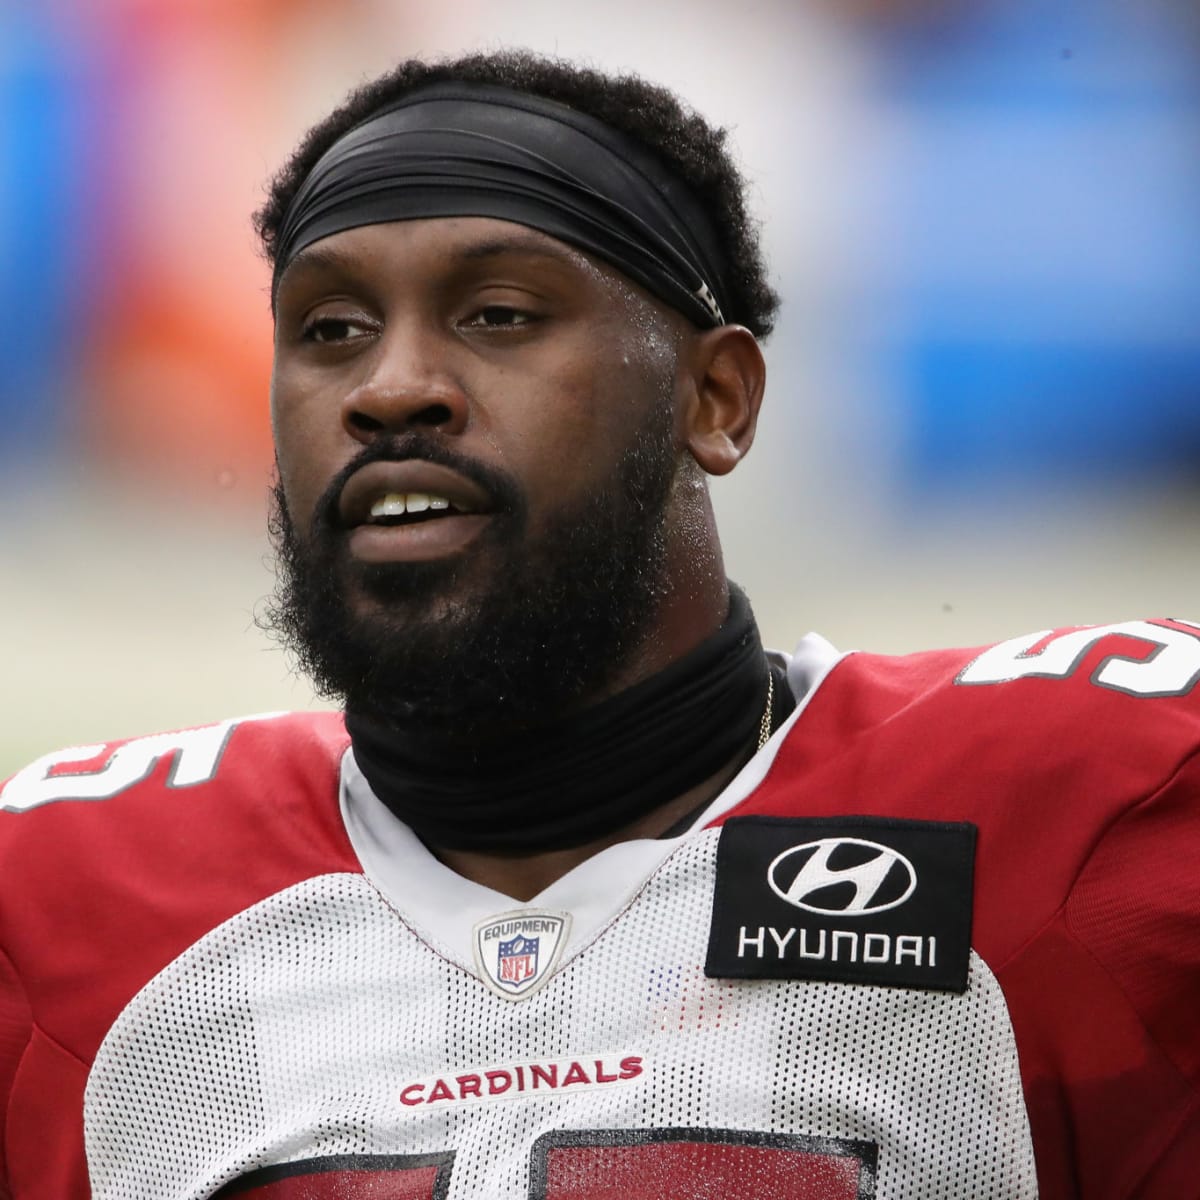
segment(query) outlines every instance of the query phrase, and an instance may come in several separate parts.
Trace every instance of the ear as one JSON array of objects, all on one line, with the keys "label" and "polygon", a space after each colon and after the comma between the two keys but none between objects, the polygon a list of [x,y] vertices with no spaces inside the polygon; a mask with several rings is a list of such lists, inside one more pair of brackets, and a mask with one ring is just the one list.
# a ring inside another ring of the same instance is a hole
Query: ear
[{"label": "ear", "polygon": [[752,445],[765,385],[765,364],[758,341],[744,326],[724,325],[696,336],[689,357],[691,389],[683,415],[685,444],[700,467],[710,475],[725,475],[733,469]]}]

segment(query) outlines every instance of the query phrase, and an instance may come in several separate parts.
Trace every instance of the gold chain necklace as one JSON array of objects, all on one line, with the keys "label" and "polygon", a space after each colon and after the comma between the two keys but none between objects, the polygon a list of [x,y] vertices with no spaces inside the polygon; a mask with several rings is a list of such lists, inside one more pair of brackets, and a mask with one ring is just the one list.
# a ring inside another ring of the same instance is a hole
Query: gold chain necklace
[{"label": "gold chain necklace", "polygon": [[768,684],[766,701],[759,729],[759,737],[756,752],[762,750],[771,736],[771,722],[773,702],[773,672],[768,666]]}]

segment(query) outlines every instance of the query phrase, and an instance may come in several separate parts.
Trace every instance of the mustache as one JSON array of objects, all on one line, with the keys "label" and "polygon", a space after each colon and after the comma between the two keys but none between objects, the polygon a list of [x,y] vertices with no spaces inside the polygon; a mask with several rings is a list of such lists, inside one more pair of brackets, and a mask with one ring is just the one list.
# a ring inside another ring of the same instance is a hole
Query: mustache
[{"label": "mustache", "polygon": [[381,438],[369,444],[335,475],[317,501],[312,518],[313,532],[319,533],[343,529],[339,506],[342,493],[349,479],[363,467],[378,461],[396,462],[422,460],[449,468],[475,483],[488,494],[492,512],[498,515],[522,518],[526,507],[524,493],[514,478],[506,472],[460,453],[447,446],[442,438],[419,430],[400,435]]}]

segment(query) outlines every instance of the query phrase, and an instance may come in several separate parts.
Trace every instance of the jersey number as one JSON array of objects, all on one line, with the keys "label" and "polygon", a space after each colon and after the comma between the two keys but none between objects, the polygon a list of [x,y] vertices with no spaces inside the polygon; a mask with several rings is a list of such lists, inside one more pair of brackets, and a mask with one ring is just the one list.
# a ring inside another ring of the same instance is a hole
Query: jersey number
[{"label": "jersey number", "polygon": [[166,786],[176,788],[189,787],[213,779],[233,729],[243,722],[270,718],[280,714],[266,713],[183,731],[139,738],[118,746],[101,764],[86,770],[63,770],[70,766],[95,760],[105,749],[104,745],[79,746],[45,755],[14,775],[0,792],[0,811],[24,812],[58,800],[108,800],[150,775],[161,760],[173,760]]},{"label": "jersey number", "polygon": [[1140,697],[1181,696],[1191,691],[1200,679],[1200,636],[1188,630],[1141,621],[1132,621],[1083,629],[1053,637],[1037,650],[1033,648],[1048,637],[1048,630],[1010,640],[989,648],[960,673],[955,682],[968,685],[1001,683],[1024,677],[1064,678],[1075,674],[1095,644],[1115,634],[1151,647],[1143,655],[1115,652],[1106,655],[1091,673],[1090,681],[1098,686]]},{"label": "jersey number", "polygon": [[[864,1200],[875,1195],[876,1146],[869,1142],[729,1130],[655,1129],[645,1130],[557,1131],[538,1138],[532,1149],[529,1200],[667,1200],[690,1200],[713,1196],[752,1196],[759,1200]],[[310,1160],[254,1171],[217,1194],[253,1200],[442,1200],[447,1196],[454,1154],[419,1156],[352,1156]]]}]

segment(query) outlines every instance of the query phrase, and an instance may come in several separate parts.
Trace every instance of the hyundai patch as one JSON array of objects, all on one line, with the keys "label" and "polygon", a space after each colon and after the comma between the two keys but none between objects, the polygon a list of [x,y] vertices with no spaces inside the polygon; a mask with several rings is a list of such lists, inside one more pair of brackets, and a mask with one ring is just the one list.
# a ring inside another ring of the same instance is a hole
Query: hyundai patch
[{"label": "hyundai patch", "polygon": [[721,829],[706,973],[711,977],[842,982],[962,992],[966,989],[971,937],[975,825],[866,817],[786,818],[754,816],[730,819]]}]

